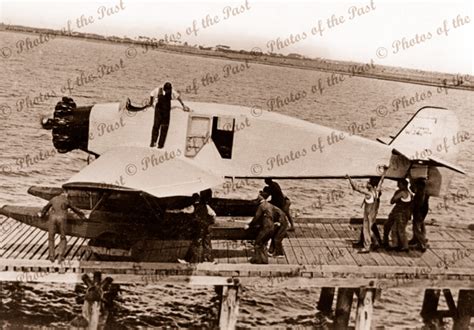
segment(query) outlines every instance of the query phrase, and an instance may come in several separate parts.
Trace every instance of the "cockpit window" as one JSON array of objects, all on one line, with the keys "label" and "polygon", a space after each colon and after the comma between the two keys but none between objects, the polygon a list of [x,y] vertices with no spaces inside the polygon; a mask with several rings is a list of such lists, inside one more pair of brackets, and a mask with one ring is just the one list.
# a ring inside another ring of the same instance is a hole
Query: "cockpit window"
[{"label": "cockpit window", "polygon": [[208,117],[194,116],[190,116],[189,118],[187,134],[186,139],[186,149],[185,156],[189,157],[193,157],[197,155],[199,151],[203,148],[206,143],[208,143],[209,138],[210,118]]},{"label": "cockpit window", "polygon": [[235,127],[235,119],[231,117],[213,117],[211,137],[218,151],[222,158],[227,159],[231,159],[232,157],[233,140]]}]

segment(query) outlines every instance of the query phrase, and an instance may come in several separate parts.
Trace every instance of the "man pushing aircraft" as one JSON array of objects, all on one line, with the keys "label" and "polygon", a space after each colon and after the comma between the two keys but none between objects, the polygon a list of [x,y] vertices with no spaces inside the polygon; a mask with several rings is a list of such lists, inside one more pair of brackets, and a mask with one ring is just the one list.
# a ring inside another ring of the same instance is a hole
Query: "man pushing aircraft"
[{"label": "man pushing aircraft", "polygon": [[68,209],[72,210],[84,220],[88,219],[83,212],[71,205],[68,199],[68,194],[64,192],[52,198],[38,215],[41,219],[49,212],[48,233],[49,231],[49,254],[48,259],[53,263],[55,259],[55,235],[58,231],[60,235],[59,254],[59,262],[61,263],[64,259],[66,248],[65,226],[66,222]]}]

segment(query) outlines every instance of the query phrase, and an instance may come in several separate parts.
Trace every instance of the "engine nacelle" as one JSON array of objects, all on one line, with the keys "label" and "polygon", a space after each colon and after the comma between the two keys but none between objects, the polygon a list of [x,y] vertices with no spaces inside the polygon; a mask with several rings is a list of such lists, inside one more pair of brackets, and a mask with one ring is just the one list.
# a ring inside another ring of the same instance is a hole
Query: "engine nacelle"
[{"label": "engine nacelle", "polygon": [[63,97],[61,101],[56,104],[53,119],[47,119],[42,121],[42,125],[44,129],[52,129],[52,138],[53,144],[59,153],[65,153],[75,149],[87,150],[89,131],[89,118],[92,106],[82,107],[77,107],[72,98],[67,97]]}]

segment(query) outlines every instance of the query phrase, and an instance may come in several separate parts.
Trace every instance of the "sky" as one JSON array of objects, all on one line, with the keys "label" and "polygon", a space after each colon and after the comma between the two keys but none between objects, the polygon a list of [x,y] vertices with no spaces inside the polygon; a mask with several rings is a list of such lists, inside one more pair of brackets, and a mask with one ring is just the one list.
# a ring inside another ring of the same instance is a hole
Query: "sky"
[{"label": "sky", "polygon": [[235,49],[260,49],[264,52],[270,52],[286,54],[297,53],[310,57],[362,62],[405,67],[424,70],[466,74],[473,74],[474,43],[473,0],[429,0],[411,1],[405,0],[331,1],[327,0],[297,1],[241,0],[200,1],[102,0],[98,1],[84,0],[58,1],[0,0],[0,23],[60,29],[70,27],[73,31],[130,37],[145,36],[160,39],[173,39],[193,45],[213,46],[223,44]]}]

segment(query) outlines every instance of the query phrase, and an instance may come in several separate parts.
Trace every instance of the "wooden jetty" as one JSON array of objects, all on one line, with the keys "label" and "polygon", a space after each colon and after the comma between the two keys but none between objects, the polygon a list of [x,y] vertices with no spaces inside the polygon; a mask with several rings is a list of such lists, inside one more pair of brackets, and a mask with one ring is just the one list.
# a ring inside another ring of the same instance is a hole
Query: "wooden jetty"
[{"label": "wooden jetty", "polygon": [[[426,288],[421,314],[426,321],[453,317],[456,330],[469,327],[470,317],[474,315],[474,231],[464,228],[427,226],[430,248],[424,253],[412,250],[408,252],[380,251],[360,255],[350,244],[359,238],[360,226],[345,219],[296,219],[296,230],[289,233],[284,242],[285,258],[270,258],[269,265],[255,265],[248,262],[254,248],[249,241],[213,240],[213,252],[217,263],[183,264],[175,262],[184,256],[190,241],[146,241],[128,251],[99,251],[88,246],[88,239],[68,237],[66,260],[60,264],[47,261],[47,233],[9,218],[1,218],[0,247],[0,281],[77,283],[82,281],[82,275],[97,272],[110,277],[118,284],[135,283],[152,284],[185,283],[192,285],[213,285],[220,287],[221,305],[220,320],[222,329],[235,326],[238,303],[238,290],[240,286],[251,286],[255,288],[264,286],[285,287],[323,287],[318,305],[319,312],[323,314],[334,313],[334,328],[343,328],[348,325],[353,296],[358,297],[357,319],[356,328],[365,329],[370,326],[371,312],[375,298],[382,290],[394,287],[411,287]],[[94,256],[99,252],[120,257],[121,261],[100,261]],[[449,305],[449,311],[437,311],[441,291]],[[459,289],[458,302],[454,302],[450,289]],[[231,222],[227,227],[242,227],[245,222]],[[331,307],[338,287],[335,308]]]}]

